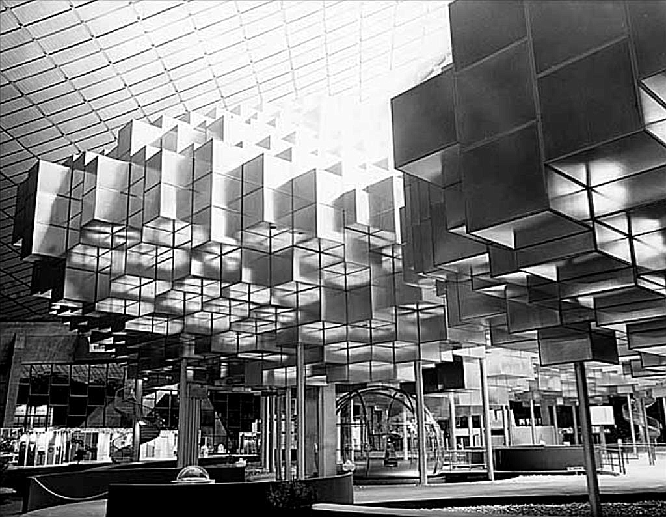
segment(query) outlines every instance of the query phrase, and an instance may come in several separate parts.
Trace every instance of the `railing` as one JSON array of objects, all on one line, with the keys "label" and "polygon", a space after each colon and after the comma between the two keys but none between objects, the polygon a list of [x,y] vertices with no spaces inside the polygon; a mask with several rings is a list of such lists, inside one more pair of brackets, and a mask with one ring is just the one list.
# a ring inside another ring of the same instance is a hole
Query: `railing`
[{"label": "railing", "polygon": [[612,444],[604,446],[596,446],[595,448],[600,452],[601,464],[596,467],[599,469],[609,469],[611,472],[619,474],[626,474],[626,452],[623,446],[616,444]]},{"label": "railing", "polygon": [[485,451],[482,449],[459,448],[454,450],[441,448],[439,452],[439,465],[435,464],[434,472],[462,470],[463,469],[469,470],[482,469],[487,468],[485,457]]}]

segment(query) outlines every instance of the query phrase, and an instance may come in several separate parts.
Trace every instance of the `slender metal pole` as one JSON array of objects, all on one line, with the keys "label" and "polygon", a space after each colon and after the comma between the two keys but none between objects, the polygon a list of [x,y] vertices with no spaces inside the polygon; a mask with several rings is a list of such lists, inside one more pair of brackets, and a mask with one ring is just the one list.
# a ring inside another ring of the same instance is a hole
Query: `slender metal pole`
[{"label": "slender metal pole", "polygon": [[306,423],[305,408],[306,386],[303,343],[298,343],[296,350],[297,396],[297,471],[298,479],[305,479],[306,473],[305,471],[306,467],[306,437],[305,429]]},{"label": "slender metal pole", "polygon": [[532,443],[534,446],[537,442],[536,437],[535,415],[534,400],[530,399],[530,415],[531,435]]},{"label": "slender metal pole", "polygon": [[190,462],[191,458],[190,450],[192,446],[191,442],[194,438],[190,435],[191,429],[190,423],[191,415],[191,401],[188,390],[187,373],[187,358],[182,358],[180,364],[179,395],[179,411],[178,434],[178,448],[177,467],[182,468],[191,464]]},{"label": "slender metal pole", "polygon": [[470,447],[470,448],[474,446],[473,440],[474,434],[473,425],[473,421],[471,411],[471,405],[469,408],[469,413],[467,421],[467,425],[468,429],[467,428],[469,439],[469,443],[468,447]]},{"label": "slender metal pole", "polygon": [[647,455],[649,464],[652,465],[654,464],[654,458],[652,454],[649,432],[647,412],[646,411],[645,398],[640,398],[642,414],[644,425],[644,441],[647,448]]},{"label": "slender metal pole", "polygon": [[509,427],[510,423],[509,421],[510,417],[509,408],[505,405],[503,405],[502,408],[503,425],[504,439],[504,446],[511,446]]},{"label": "slender metal pole", "polygon": [[451,391],[449,394],[449,402],[450,424],[450,433],[451,447],[453,451],[457,450],[456,424],[456,410],[454,394]]},{"label": "slender metal pole", "polygon": [[285,393],[285,467],[285,479],[289,482],[291,479],[291,462],[292,440],[292,400],[291,387],[287,387]]},{"label": "slender metal pole", "polygon": [[275,453],[276,435],[275,400],[275,394],[270,394],[267,399],[268,427],[269,434],[268,435],[268,445],[269,473],[275,473],[275,463],[276,457]]},{"label": "slender metal pole", "polygon": [[631,394],[627,394],[627,399],[629,418],[630,429],[632,440],[632,451],[634,455],[637,455],[636,437],[634,421],[633,414],[632,402],[632,398]]},{"label": "slender metal pole", "polygon": [[281,394],[277,394],[275,400],[276,430],[275,442],[276,446],[275,456],[276,454],[275,464],[276,480],[283,480],[283,456],[282,458],[283,444],[282,435],[283,433],[282,398]]},{"label": "slender metal pole", "polygon": [[409,458],[408,435],[407,409],[403,406],[402,415],[402,420],[403,442],[403,460],[407,461]]},{"label": "slender metal pole", "polygon": [[485,352],[484,356],[479,359],[481,382],[483,410],[483,422],[485,438],[486,462],[489,480],[494,481],[495,477],[493,451],[491,434],[490,419],[489,392],[487,378]]},{"label": "slender metal pole", "polygon": [[423,385],[422,360],[414,361],[415,375],[416,406],[417,426],[419,480],[421,485],[427,485],[427,467],[425,421],[425,405]]},{"label": "slender metal pole", "polygon": [[136,404],[134,408],[133,442],[132,459],[135,462],[140,461],[140,444],[141,446],[140,437],[141,425],[142,409],[143,387],[143,379],[137,378],[135,381],[135,398]]},{"label": "slender metal pole", "polygon": [[261,442],[260,447],[260,456],[262,468],[268,470],[269,466],[268,455],[268,423],[269,425],[267,406],[267,396],[261,394],[260,401],[260,406],[261,428],[260,438]]},{"label": "slender metal pole", "polygon": [[587,384],[584,362],[576,362],[574,365],[575,370],[580,411],[581,428],[588,493],[592,517],[602,517],[602,512],[594,451]]},{"label": "slender metal pole", "polygon": [[573,428],[573,441],[575,445],[579,445],[578,422],[578,406],[579,405],[575,404],[572,406]]}]

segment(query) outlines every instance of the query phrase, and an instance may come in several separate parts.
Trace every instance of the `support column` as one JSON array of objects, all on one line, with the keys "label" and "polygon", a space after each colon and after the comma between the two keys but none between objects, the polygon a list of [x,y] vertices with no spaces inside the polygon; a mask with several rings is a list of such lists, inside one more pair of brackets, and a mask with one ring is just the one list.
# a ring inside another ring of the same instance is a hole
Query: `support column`
[{"label": "support column", "polygon": [[275,473],[276,447],[276,430],[275,405],[276,397],[274,393],[267,397],[268,428],[268,445],[269,473]]},{"label": "support column", "polygon": [[349,404],[349,449],[350,459],[353,463],[355,461],[354,448],[354,410],[353,397],[350,397]]},{"label": "support column", "polygon": [[285,475],[284,480],[291,481],[291,463],[292,441],[292,400],[291,387],[287,387],[285,393]]},{"label": "support column", "polygon": [[133,438],[132,461],[136,462],[140,461],[140,436],[142,412],[143,384],[143,379],[137,378],[135,381],[135,392],[134,396],[136,403],[134,407],[133,424]]},{"label": "support column", "polygon": [[187,359],[182,357],[180,367],[179,394],[178,449],[177,468],[198,464],[198,453],[199,407],[198,400],[193,398],[190,393],[190,384],[188,381],[188,376]]},{"label": "support column", "polygon": [[407,412],[406,407],[403,407],[402,414],[402,420],[403,442],[403,460],[409,460],[408,435]]},{"label": "support column", "polygon": [[283,415],[282,417],[283,408],[282,395],[276,393],[274,405],[275,404],[276,431],[275,438],[275,464],[276,480],[283,480],[283,453],[282,455],[283,447]]},{"label": "support column", "polygon": [[469,441],[469,447],[471,448],[473,445],[473,438],[474,434],[473,421],[471,411],[471,405],[469,408],[469,413],[467,422]]},{"label": "support column", "polygon": [[578,428],[578,406],[579,405],[575,404],[572,406],[573,428],[573,443],[576,445],[580,444],[579,443]]},{"label": "support column", "polygon": [[306,393],[305,370],[303,343],[298,343],[296,350],[297,395],[297,473],[298,479],[305,479],[306,473],[306,439],[305,428],[306,424],[305,409]]},{"label": "support column", "polygon": [[425,404],[423,386],[422,361],[418,360],[414,362],[415,374],[416,408],[417,424],[417,428],[419,479],[421,485],[427,485],[427,460],[425,422]]},{"label": "support column", "polygon": [[268,429],[269,423],[267,407],[267,398],[265,395],[261,395],[260,400],[260,416],[261,420],[260,447],[260,461],[262,468],[267,470],[269,469],[268,450]]},{"label": "support column", "polygon": [[509,407],[503,404],[502,409],[503,424],[504,440],[504,446],[511,446],[511,440],[510,427],[511,423],[510,420],[511,416]]},{"label": "support column", "polygon": [[534,400],[530,398],[530,416],[531,436],[532,444],[534,445],[537,443],[536,436],[535,411],[534,408]]},{"label": "support column", "polygon": [[594,452],[588,393],[585,366],[584,362],[576,362],[574,365],[575,370],[580,411],[581,427],[581,432],[583,444],[586,475],[587,477],[587,486],[591,512],[592,517],[601,517],[602,513]]},{"label": "support column", "polygon": [[554,426],[555,432],[555,444],[559,446],[561,439],[559,428],[559,426],[557,412],[557,404],[551,407],[553,408],[552,422]]},{"label": "support column", "polygon": [[632,451],[634,455],[637,455],[636,437],[634,421],[633,414],[632,402],[632,398],[631,394],[627,394],[627,399],[629,418],[629,422],[632,441]]},{"label": "support column", "polygon": [[641,414],[641,419],[644,425],[640,426],[641,432],[641,438],[644,444],[649,446],[649,435],[647,427],[647,416],[646,412],[645,401],[643,397],[639,397],[638,400],[639,406],[639,410]]},{"label": "support column", "polygon": [[318,465],[318,473],[320,477],[333,476],[336,474],[336,450],[337,446],[336,433],[336,400],[335,385],[320,386],[319,393],[319,434]]},{"label": "support column", "polygon": [[453,451],[457,450],[456,424],[456,410],[454,394],[455,393],[449,392],[448,396],[449,400],[450,426],[450,433],[451,447]]},{"label": "support column", "polygon": [[486,456],[486,462],[488,473],[488,477],[490,481],[494,481],[495,477],[494,468],[494,463],[491,433],[489,397],[489,393],[487,379],[485,351],[484,356],[479,359],[481,382],[483,413],[483,423],[485,440],[484,441]]}]

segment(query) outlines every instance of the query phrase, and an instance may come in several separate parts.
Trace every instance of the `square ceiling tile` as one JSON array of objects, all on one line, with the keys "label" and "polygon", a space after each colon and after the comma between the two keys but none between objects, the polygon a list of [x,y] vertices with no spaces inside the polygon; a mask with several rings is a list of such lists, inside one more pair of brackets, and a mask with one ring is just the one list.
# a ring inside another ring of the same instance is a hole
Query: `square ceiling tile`
[{"label": "square ceiling tile", "polygon": [[70,9],[70,5],[67,1],[61,0],[54,0],[46,2],[31,2],[17,6],[12,6],[11,9],[13,13],[23,25],[27,25],[45,18],[59,14]]},{"label": "square ceiling tile", "polygon": [[35,23],[30,25],[27,29],[33,37],[40,38],[56,32],[58,32],[78,24],[79,23],[79,19],[73,11],[69,10],[52,17],[44,19]]}]

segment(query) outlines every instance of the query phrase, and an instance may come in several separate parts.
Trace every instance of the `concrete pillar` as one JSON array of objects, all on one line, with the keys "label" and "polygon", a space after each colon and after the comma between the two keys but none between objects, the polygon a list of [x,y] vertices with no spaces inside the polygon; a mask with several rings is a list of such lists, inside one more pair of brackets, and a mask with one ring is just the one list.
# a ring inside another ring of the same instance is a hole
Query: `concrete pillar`
[{"label": "concrete pillar", "polygon": [[536,429],[535,416],[534,400],[530,398],[530,419],[531,433],[531,437],[532,443],[533,445],[537,443]]},{"label": "concrete pillar", "polygon": [[402,415],[402,420],[403,442],[403,460],[409,460],[409,446],[408,433],[407,412],[407,408],[403,406]]},{"label": "concrete pillar", "polygon": [[336,453],[337,445],[336,434],[337,430],[336,419],[336,398],[335,385],[327,385],[319,388],[319,438],[318,461],[318,473],[320,477],[328,476],[332,476],[336,474]]},{"label": "concrete pillar", "polygon": [[417,427],[419,478],[421,485],[427,485],[427,458],[425,420],[425,405],[423,385],[422,360],[414,361],[415,375],[416,407]]},{"label": "concrete pillar", "polygon": [[584,362],[576,362],[574,365],[575,370],[580,411],[582,442],[583,440],[584,458],[587,481],[587,485],[591,514],[592,517],[601,517],[602,513],[599,489],[593,443],[592,430],[589,405],[589,400]]},{"label": "concrete pillar", "polygon": [[483,424],[485,440],[484,441],[486,456],[486,462],[489,480],[494,481],[495,477],[494,468],[493,453],[490,422],[490,414],[489,395],[487,379],[486,364],[486,360],[485,356],[479,359],[481,382],[483,413]]},{"label": "concrete pillar", "polygon": [[298,479],[305,479],[306,475],[306,438],[305,434],[306,428],[306,388],[305,369],[303,343],[298,343],[296,349],[297,398],[297,473]]},{"label": "concrete pillar", "polygon": [[632,451],[635,456],[637,454],[636,437],[634,419],[633,417],[632,398],[631,394],[627,394],[627,402],[628,406],[629,422],[632,441]]},{"label": "concrete pillar", "polygon": [[140,461],[140,438],[142,411],[143,385],[143,379],[137,378],[135,381],[135,399],[136,403],[134,407],[133,422],[133,438],[132,461],[136,462]]},{"label": "concrete pillar", "polygon": [[451,449],[455,451],[457,448],[456,425],[456,410],[454,393],[449,392],[448,396],[449,400],[450,426],[450,431]]},{"label": "concrete pillar", "polygon": [[285,480],[291,480],[291,463],[292,441],[292,404],[291,387],[287,387],[285,391]]},{"label": "concrete pillar", "polygon": [[198,464],[198,437],[200,414],[199,408],[200,404],[199,400],[192,397],[190,391],[191,387],[188,377],[187,359],[182,357],[180,367],[179,394],[178,449],[177,468]]},{"label": "concrete pillar", "polygon": [[575,405],[571,406],[572,410],[573,424],[573,443],[576,445],[580,444],[579,443],[578,428],[578,404],[573,404]]}]

